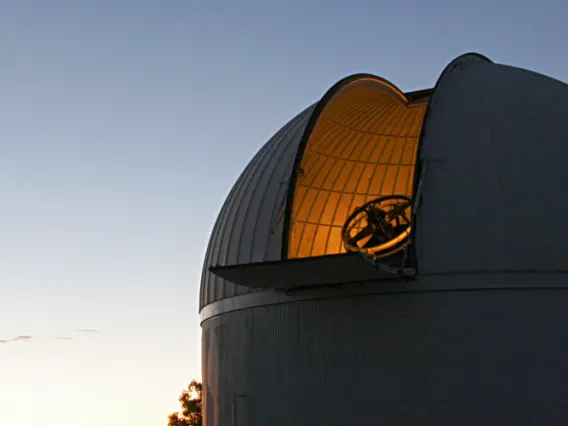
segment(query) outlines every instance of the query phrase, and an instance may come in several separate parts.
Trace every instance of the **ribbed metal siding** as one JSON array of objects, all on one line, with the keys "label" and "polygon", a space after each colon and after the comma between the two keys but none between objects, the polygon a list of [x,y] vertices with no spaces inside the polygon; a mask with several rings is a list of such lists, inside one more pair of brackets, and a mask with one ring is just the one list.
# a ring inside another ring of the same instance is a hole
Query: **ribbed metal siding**
[{"label": "ribbed metal siding", "polygon": [[495,271],[549,271],[568,270],[568,227],[566,223],[568,212],[567,184],[568,180],[568,85],[533,72],[490,63],[482,59],[468,56],[451,64],[441,78],[432,100],[431,110],[425,124],[425,134],[420,149],[420,159],[426,162],[426,174],[422,189],[423,201],[418,215],[417,234],[417,249],[420,272],[425,273],[490,270]]},{"label": "ribbed metal siding", "polygon": [[[205,426],[232,425],[234,396],[239,395],[234,426],[256,426],[441,425],[511,424],[532,426],[536,424],[567,424],[565,396],[568,391],[568,366],[564,355],[568,349],[568,334],[564,331],[568,318],[568,300],[565,290],[516,290],[455,291],[373,296],[313,301],[260,307],[224,315],[206,321],[203,325],[203,371],[205,403]],[[502,280],[534,281],[565,278],[500,276]],[[479,277],[437,277],[441,280],[479,280]]]},{"label": "ribbed metal siding", "polygon": [[283,220],[272,233],[279,209],[284,207],[288,182],[300,140],[313,109],[313,105],[295,117],[264,145],[252,160],[237,181],[222,208],[212,232],[204,263],[200,294],[200,308],[214,301],[240,294],[246,293],[250,290],[222,279],[207,271],[210,265],[227,265],[280,259],[281,251]]}]

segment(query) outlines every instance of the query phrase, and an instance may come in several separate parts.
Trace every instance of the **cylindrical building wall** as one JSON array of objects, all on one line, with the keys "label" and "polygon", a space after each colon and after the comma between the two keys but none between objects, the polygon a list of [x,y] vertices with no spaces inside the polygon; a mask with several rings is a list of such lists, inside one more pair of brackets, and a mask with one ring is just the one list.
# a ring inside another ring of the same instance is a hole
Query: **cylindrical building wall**
[{"label": "cylindrical building wall", "polygon": [[[203,323],[203,359],[205,411],[205,425],[212,426],[394,425],[479,425],[484,424],[561,425],[566,423],[565,396],[568,392],[566,353],[568,349],[568,300],[565,289],[540,289],[565,282],[562,275],[546,277],[535,276],[452,276],[420,279],[422,287],[434,287],[446,279],[448,288],[464,286],[464,290],[405,292],[309,300],[250,308],[211,318]],[[491,283],[492,288],[465,290],[481,283]],[[523,284],[524,289],[498,288],[516,285]]]}]

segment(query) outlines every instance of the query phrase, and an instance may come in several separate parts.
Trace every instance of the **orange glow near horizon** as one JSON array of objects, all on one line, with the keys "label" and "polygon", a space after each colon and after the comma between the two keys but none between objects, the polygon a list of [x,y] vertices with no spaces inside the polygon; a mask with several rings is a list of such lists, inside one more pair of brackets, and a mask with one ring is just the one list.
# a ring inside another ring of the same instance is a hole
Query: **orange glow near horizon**
[{"label": "orange glow near horizon", "polygon": [[98,335],[77,337],[72,340],[62,340],[44,336],[25,342],[17,342],[0,345],[0,426],[116,426],[128,424],[144,426],[166,425],[168,414],[181,409],[177,398],[193,377],[200,381],[199,350],[194,334],[199,331],[197,325],[183,345],[181,351],[173,351],[162,338],[156,338],[157,348],[149,348],[140,343],[134,333],[127,340],[118,332],[106,331]]}]

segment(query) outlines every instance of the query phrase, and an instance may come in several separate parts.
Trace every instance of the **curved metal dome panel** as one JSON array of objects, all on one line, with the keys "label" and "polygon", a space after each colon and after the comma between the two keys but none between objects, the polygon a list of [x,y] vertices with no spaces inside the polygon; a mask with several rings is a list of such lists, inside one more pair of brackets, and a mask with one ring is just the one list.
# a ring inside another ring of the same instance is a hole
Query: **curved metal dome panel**
[{"label": "curved metal dome panel", "polygon": [[417,257],[421,274],[458,272],[471,273],[482,271],[502,272],[529,271],[540,272],[566,270],[566,254],[568,250],[568,199],[566,195],[568,144],[568,85],[536,73],[512,67],[494,64],[483,58],[469,55],[451,63],[441,77],[431,102],[431,109],[426,120],[419,158],[426,166],[421,207],[417,215],[416,240]]},{"label": "curved metal dome panel", "polygon": [[221,299],[249,292],[249,288],[237,285],[219,277],[209,271],[211,265],[227,265],[275,260],[281,259],[283,223],[282,216],[285,206],[288,183],[299,145],[307,123],[315,107],[311,106],[296,116],[262,147],[243,172],[231,190],[220,212],[212,232],[204,262],[200,294],[200,307]]}]

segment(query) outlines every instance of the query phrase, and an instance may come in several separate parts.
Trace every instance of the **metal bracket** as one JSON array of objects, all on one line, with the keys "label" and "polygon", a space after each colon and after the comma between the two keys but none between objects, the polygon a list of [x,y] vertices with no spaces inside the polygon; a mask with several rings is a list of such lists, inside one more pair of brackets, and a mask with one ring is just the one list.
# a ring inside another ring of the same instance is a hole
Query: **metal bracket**
[{"label": "metal bracket", "polygon": [[413,268],[409,268],[405,267],[405,263],[406,253],[399,267],[391,266],[379,261],[373,257],[367,256],[364,252],[358,251],[359,255],[366,261],[373,265],[375,267],[382,271],[401,278],[408,278],[410,279],[416,277],[416,270]]}]

